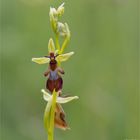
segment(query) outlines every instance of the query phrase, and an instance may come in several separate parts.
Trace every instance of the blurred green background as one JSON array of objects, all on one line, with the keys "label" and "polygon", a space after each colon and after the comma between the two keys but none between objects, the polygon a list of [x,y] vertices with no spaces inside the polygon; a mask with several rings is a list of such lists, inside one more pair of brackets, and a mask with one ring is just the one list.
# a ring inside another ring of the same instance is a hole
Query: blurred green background
[{"label": "blurred green background", "polygon": [[[65,74],[63,77],[64,81],[64,87],[63,92],[66,94],[77,95],[81,99],[68,103],[63,106],[67,115],[67,119],[71,128],[71,131],[62,131],[55,128],[55,140],[83,140],[87,139],[92,140],[139,140],[139,117],[138,68],[138,35],[139,31],[138,16],[138,0],[65,0],[65,13],[61,21],[68,23],[71,31],[72,37],[69,45],[65,52],[75,51],[75,55],[68,61],[62,64]],[[45,87],[46,78],[42,75],[47,68],[47,65],[38,65],[30,61],[32,57],[45,56],[48,52],[47,47],[49,38],[53,36],[49,20],[49,7],[52,6],[58,7],[63,1],[61,0],[1,0],[1,48],[0,57],[1,55],[1,96],[0,100],[1,114],[1,125],[0,129],[1,135],[1,140],[47,140],[47,135],[44,129],[43,120],[43,115],[46,103],[43,99],[40,90]]]}]

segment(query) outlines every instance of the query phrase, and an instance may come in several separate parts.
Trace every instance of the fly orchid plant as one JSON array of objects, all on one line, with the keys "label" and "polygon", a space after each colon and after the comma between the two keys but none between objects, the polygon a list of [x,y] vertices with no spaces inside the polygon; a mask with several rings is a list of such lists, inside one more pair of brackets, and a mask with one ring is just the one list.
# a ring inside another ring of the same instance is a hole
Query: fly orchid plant
[{"label": "fly orchid plant", "polygon": [[[63,23],[59,21],[59,19],[64,13],[64,3],[62,3],[57,9],[50,7],[50,11],[49,13],[51,26],[54,32],[55,36],[55,44],[52,38],[50,38],[48,45],[48,53],[50,53],[46,56],[41,57],[37,58],[32,58],[32,61],[38,64],[44,64],[49,63],[48,69],[44,74],[44,76],[48,77],[47,80],[46,85],[46,89],[42,89],[41,91],[43,95],[44,100],[48,102],[45,109],[44,116],[44,125],[47,131],[48,135],[48,140],[53,140],[54,132],[54,126],[59,128],[63,130],[69,129],[69,127],[65,119],[65,113],[61,105],[59,104],[63,104],[79,98],[78,96],[62,96],[63,78],[62,80],[61,74],[65,74],[62,68],[60,67],[61,63],[62,62],[68,60],[74,53],[75,52],[71,52],[63,54],[63,53],[69,42],[70,38],[70,31],[67,23]],[[59,38],[61,37],[64,39],[62,44],[60,46]]]}]

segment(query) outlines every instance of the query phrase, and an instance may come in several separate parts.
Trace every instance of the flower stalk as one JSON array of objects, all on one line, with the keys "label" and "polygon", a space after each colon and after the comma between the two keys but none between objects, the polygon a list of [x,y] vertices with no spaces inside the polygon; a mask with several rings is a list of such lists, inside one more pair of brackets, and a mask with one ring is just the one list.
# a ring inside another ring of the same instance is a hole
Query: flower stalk
[{"label": "flower stalk", "polygon": [[[64,13],[64,3],[62,3],[57,9],[50,7],[50,11],[49,13],[51,26],[54,32],[55,36],[55,44],[52,38],[50,38],[48,45],[48,49],[49,55],[42,57],[36,58],[32,58],[32,61],[38,64],[44,64],[49,63],[49,69],[46,73],[45,71],[45,76],[52,72],[54,74],[55,71],[56,70],[59,70],[59,73],[64,74],[64,71],[59,67],[57,67],[61,65],[61,62],[67,61],[74,53],[75,52],[71,52],[63,54],[63,53],[67,46],[70,40],[70,31],[67,23],[63,23],[59,21],[59,19]],[[61,82],[56,84],[57,81],[60,80],[60,76],[58,73],[55,73],[54,77],[52,78],[56,78],[59,77],[59,79],[53,80],[52,82],[50,76],[48,79],[52,83],[49,83],[51,86],[45,87],[52,93],[48,93],[46,90],[42,89],[41,91],[43,94],[43,96],[44,100],[48,102],[45,109],[44,116],[44,125],[48,135],[48,140],[54,140],[54,126],[58,125],[58,128],[65,130],[69,128],[65,120],[65,114],[60,104],[63,104],[79,98],[78,96],[69,96],[67,97],[63,96],[59,96],[62,94],[62,90],[60,86],[58,91],[55,87],[54,87],[52,91],[52,86],[59,84],[63,83]],[[63,38],[63,42],[61,46],[58,39],[61,37]],[[55,63],[57,63],[56,68],[54,69]],[[55,123],[58,122],[59,120],[59,123]]]},{"label": "flower stalk", "polygon": [[55,110],[56,104],[57,92],[54,91],[56,90],[54,90],[51,98],[46,107],[44,115],[44,124],[48,134],[48,140],[53,140],[54,138],[53,139],[54,133],[54,120]]}]

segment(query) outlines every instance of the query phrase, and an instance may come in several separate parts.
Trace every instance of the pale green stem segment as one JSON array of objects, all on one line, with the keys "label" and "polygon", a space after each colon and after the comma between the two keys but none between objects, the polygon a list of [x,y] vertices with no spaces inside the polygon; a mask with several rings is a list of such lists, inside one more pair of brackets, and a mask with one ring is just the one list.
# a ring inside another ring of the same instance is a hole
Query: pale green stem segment
[{"label": "pale green stem segment", "polygon": [[[60,35],[56,34],[56,46],[57,50],[60,51],[60,47],[59,40],[59,36]],[[58,52],[58,53],[59,53],[59,52]]]},{"label": "pale green stem segment", "polygon": [[54,132],[54,123],[55,111],[56,103],[57,95],[57,91],[56,93],[54,89],[53,93],[52,98],[48,103],[45,110],[44,117],[44,121],[45,127],[48,133],[48,140],[53,140]]},{"label": "pale green stem segment", "polygon": [[65,48],[66,48],[69,41],[69,37],[66,37],[63,43],[61,48],[60,53],[61,55],[63,53]]},{"label": "pale green stem segment", "polygon": [[56,33],[56,26],[57,26],[55,21],[51,20],[51,25],[54,32]]},{"label": "pale green stem segment", "polygon": [[[56,34],[56,49],[58,50],[58,54],[60,54],[60,45],[59,40],[59,36],[60,35]],[[57,62],[58,64],[59,67],[61,65],[59,61]]]},{"label": "pale green stem segment", "polygon": [[48,104],[46,106],[44,114],[44,125],[47,132],[48,132],[49,126],[50,125],[49,122],[50,117],[49,119],[50,115],[50,110],[52,102],[52,100],[51,98],[48,102]]}]

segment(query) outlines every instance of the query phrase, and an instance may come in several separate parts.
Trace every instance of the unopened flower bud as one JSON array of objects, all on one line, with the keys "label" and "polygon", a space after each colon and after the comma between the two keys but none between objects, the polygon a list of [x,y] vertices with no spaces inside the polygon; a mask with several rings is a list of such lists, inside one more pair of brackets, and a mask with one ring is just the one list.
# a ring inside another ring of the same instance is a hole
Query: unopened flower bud
[{"label": "unopened flower bud", "polygon": [[51,37],[48,44],[48,48],[49,54],[51,52],[55,52],[55,46],[52,38]]},{"label": "unopened flower bud", "polygon": [[65,23],[65,28],[67,37],[70,39],[70,32],[69,27],[67,23]]},{"label": "unopened flower bud", "polygon": [[66,28],[64,24],[60,22],[58,22],[57,25],[57,33],[61,36],[65,36],[66,34]]},{"label": "unopened flower bud", "polygon": [[49,15],[50,17],[50,21],[56,21],[57,19],[57,12],[55,8],[51,8],[50,6],[50,11]]},{"label": "unopened flower bud", "polygon": [[64,3],[63,3],[58,7],[57,12],[57,14],[58,16],[62,16],[64,13]]}]

